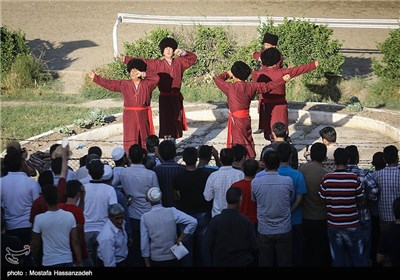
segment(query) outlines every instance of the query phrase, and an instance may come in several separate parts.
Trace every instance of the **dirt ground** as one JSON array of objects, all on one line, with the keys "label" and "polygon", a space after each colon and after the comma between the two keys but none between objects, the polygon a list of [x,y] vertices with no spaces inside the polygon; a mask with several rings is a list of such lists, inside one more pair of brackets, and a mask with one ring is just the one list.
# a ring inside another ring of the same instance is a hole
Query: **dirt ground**
[{"label": "dirt ground", "polygon": [[[171,0],[167,1],[147,0],[87,1],[69,0],[0,0],[1,10],[1,24],[5,25],[14,30],[20,29],[24,31],[29,45],[35,54],[42,54],[50,70],[64,71],[74,78],[69,81],[74,87],[80,81],[81,75],[89,70],[108,63],[113,60],[112,31],[118,13],[152,14],[156,15],[215,16],[284,16],[307,17],[346,18],[371,18],[400,19],[400,0],[392,1],[378,0],[373,1],[317,0],[221,0]],[[379,57],[376,46],[387,38],[389,31],[382,29],[343,29],[335,28],[332,37],[343,42],[343,51],[346,57],[344,71],[347,76],[370,74],[371,57]],[[119,51],[123,51],[123,42],[136,40],[156,27],[152,25],[120,24],[118,33]],[[359,113],[379,119],[400,127],[399,115],[383,112],[364,111]],[[238,42],[245,42],[256,35],[256,27],[232,27]],[[112,104],[107,100],[93,104],[85,104],[85,106],[108,106]],[[42,149],[37,146],[31,146],[32,150]],[[59,139],[60,135],[53,135],[55,141]],[[8,103],[1,106],[13,105]]]},{"label": "dirt ground", "polygon": [[[282,16],[308,17],[345,18],[370,18],[400,19],[400,0],[392,1],[378,0],[373,1],[315,0],[221,0],[171,0],[167,1],[155,0],[82,1],[74,0],[33,0],[29,1],[19,0],[1,0],[1,23],[13,29],[20,29],[24,31],[29,44],[36,54],[43,53],[43,57],[48,63],[48,67],[53,70],[87,71],[101,65],[109,63],[113,59],[112,36],[112,30],[117,17],[117,13],[128,13],[162,15],[209,16]],[[345,71],[347,75],[366,74],[370,71],[370,59],[377,56],[376,44],[384,41],[388,34],[388,30],[380,29],[345,29],[335,28],[333,37],[343,42],[343,49],[346,56]],[[118,33],[119,51],[123,51],[123,42],[132,42],[156,27],[153,25],[135,24],[120,24]],[[232,27],[240,43],[248,40],[256,35],[256,27]]]}]

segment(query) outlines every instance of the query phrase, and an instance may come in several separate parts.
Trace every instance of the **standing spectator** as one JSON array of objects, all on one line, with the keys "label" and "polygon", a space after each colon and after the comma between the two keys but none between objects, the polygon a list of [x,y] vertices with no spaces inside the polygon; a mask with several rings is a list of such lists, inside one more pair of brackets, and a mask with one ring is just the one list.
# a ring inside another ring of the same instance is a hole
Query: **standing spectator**
[{"label": "standing spectator", "polygon": [[[293,144],[288,141],[288,130],[285,124],[281,122],[278,122],[272,125],[272,137],[273,142],[269,145],[265,146],[262,150],[261,154],[262,155],[265,150],[265,149],[270,148],[277,150],[277,148],[281,143],[286,142],[290,143],[292,152],[291,151],[291,156],[289,160],[289,163],[292,168],[297,170],[298,168],[298,155],[297,150],[294,146]],[[261,160],[262,160],[262,156],[261,156]]]},{"label": "standing spectator", "polygon": [[[216,85],[226,96],[229,110],[227,144],[227,148],[231,148],[234,144],[240,144],[246,147],[250,158],[255,158],[256,154],[255,155],[254,141],[252,137],[251,126],[251,120],[249,112],[251,101],[256,94],[260,94],[271,91],[273,89],[280,86],[290,79],[290,76],[281,77],[280,79],[276,79],[275,82],[269,83],[267,81],[256,83],[258,82],[245,82],[251,73],[251,69],[247,64],[242,61],[236,61],[232,66],[230,71],[224,72],[213,78]],[[233,83],[226,81],[232,77]]]},{"label": "standing spectator", "polygon": [[147,156],[145,165],[147,169],[151,169],[151,170],[156,166],[160,165],[161,163],[160,157],[158,152],[159,142],[159,138],[155,135],[149,135],[146,140],[146,142]]},{"label": "standing spectator", "polygon": [[32,225],[29,220],[32,205],[35,200],[39,197],[39,193],[36,187],[36,182],[23,171],[23,160],[20,151],[11,148],[5,156],[4,162],[8,170],[8,174],[0,179],[1,197],[1,204],[3,208],[7,235],[19,237],[24,245],[28,245],[30,243],[31,235],[31,227]]},{"label": "standing spectator", "polygon": [[108,206],[117,203],[116,193],[113,187],[103,182],[102,177],[104,173],[104,164],[98,159],[93,159],[88,164],[88,170],[92,180],[88,183],[83,185],[86,193],[84,201],[84,209],[85,225],[84,229],[85,233],[85,239],[89,256],[92,262],[96,263],[97,246],[96,239],[108,218]]},{"label": "standing spectator", "polygon": [[185,165],[179,164],[175,161],[176,151],[176,146],[174,142],[170,140],[165,140],[160,143],[159,149],[159,153],[162,160],[161,164],[153,168],[154,171],[157,175],[158,180],[160,188],[163,194],[162,201],[163,206],[166,207],[176,206],[175,201],[173,187],[173,181],[177,175],[179,175],[185,172]]},{"label": "standing spectator", "polygon": [[372,164],[374,167],[374,171],[367,174],[363,183],[363,187],[366,194],[368,198],[369,204],[369,208],[371,216],[371,250],[370,254],[372,263],[372,266],[378,266],[376,259],[377,249],[380,236],[380,222],[378,206],[378,192],[379,192],[376,180],[377,171],[385,168],[386,164],[383,152],[377,152],[373,155]]},{"label": "standing spectator", "polygon": [[266,175],[253,179],[251,184],[252,188],[252,198],[257,204],[258,233],[259,249],[259,266],[266,266],[271,267],[275,264],[279,267],[285,267],[292,266],[292,249],[291,216],[291,207],[290,202],[294,196],[294,189],[292,179],[286,176],[279,175],[277,171],[279,167],[280,160],[277,152],[273,150],[267,150],[263,157]]},{"label": "standing spectator", "polygon": [[[88,267],[95,266],[94,265],[88,255],[86,243],[84,236],[84,228],[85,220],[83,212],[83,209],[78,206],[78,201],[84,200],[85,195],[85,191],[84,187],[79,180],[72,180],[67,183],[67,199],[65,203],[59,203],[58,206],[60,209],[64,210],[73,214],[76,222],[78,239],[79,241],[83,266]],[[73,247],[71,243],[71,250],[73,253],[73,258],[75,262],[77,259],[73,251]]]},{"label": "standing spectator", "polygon": [[97,237],[98,247],[97,251],[98,261],[98,266],[111,267],[115,267],[126,266],[126,259],[128,255],[128,237],[125,228],[124,208],[120,204],[116,203],[109,206],[108,211],[108,219],[104,226]]},{"label": "standing spectator", "polygon": [[122,190],[121,180],[120,175],[123,170],[128,166],[129,161],[127,157],[126,153],[124,149],[120,147],[117,147],[112,150],[111,156],[114,162],[113,175],[112,185],[115,189]]},{"label": "standing spectator", "polygon": [[37,258],[39,254],[41,242],[43,245],[43,254],[42,265],[44,266],[59,267],[72,267],[74,264],[70,244],[72,244],[72,250],[76,257],[75,266],[83,266],[81,253],[75,219],[72,213],[59,209],[57,205],[57,189],[52,185],[45,185],[43,188],[43,195],[48,207],[48,211],[44,213],[40,214],[35,217],[34,225],[32,231],[32,238],[31,245],[33,266],[38,266]]},{"label": "standing spectator", "polygon": [[[122,187],[125,194],[130,200],[128,208],[129,218],[128,222],[131,224],[132,230],[132,236],[128,237],[132,239],[132,245],[129,249],[130,256],[128,261],[128,265],[139,266],[144,266],[144,262],[140,252],[140,220],[143,214],[151,210],[151,204],[146,199],[146,191],[151,187],[159,187],[157,176],[154,171],[146,169],[142,162],[144,158],[144,150],[137,144],[133,144],[129,150],[129,156],[132,163],[129,167],[124,169],[120,174],[121,178]],[[132,259],[132,264],[130,263]]]},{"label": "standing spectator", "polygon": [[123,125],[123,137],[124,149],[127,153],[131,144],[141,144],[142,147],[145,147],[146,141],[148,135],[154,134],[154,128],[152,120],[152,114],[150,105],[152,92],[159,81],[159,77],[155,73],[146,75],[147,65],[143,60],[137,59],[132,59],[127,64],[127,70],[130,76],[130,80],[108,80],[97,75],[92,71],[89,72],[89,77],[96,83],[109,90],[122,93],[124,100]]},{"label": "standing spectator", "polygon": [[322,166],[322,162],[325,160],[327,148],[326,148],[325,144],[316,142],[311,147],[311,162],[299,166],[299,170],[304,176],[307,188],[307,193],[304,195],[302,205],[303,222],[304,244],[304,266],[310,266],[327,267],[331,265],[327,227],[327,214],[326,205],[318,193],[323,176],[329,172]]},{"label": "standing spectator", "polygon": [[[263,48],[261,51],[255,51],[253,54],[253,58],[258,61],[261,60],[261,53],[265,50],[271,48],[276,48],[278,41],[278,36],[274,34],[267,32],[266,32],[263,37],[263,42],[262,40]],[[264,133],[265,122],[267,119],[266,115],[266,110],[262,94],[260,94],[259,97],[258,109],[259,117],[259,121],[258,130],[253,134],[257,134]],[[277,64],[279,68],[281,68],[283,63],[283,57],[281,56],[280,60]]]},{"label": "standing spectator", "polygon": [[347,171],[355,174],[359,177],[363,190],[363,195],[362,202],[358,204],[359,217],[360,223],[360,231],[362,240],[363,248],[363,258],[365,262],[365,266],[371,266],[371,260],[370,256],[371,246],[371,215],[369,209],[369,204],[368,193],[364,189],[364,182],[367,175],[369,171],[366,169],[362,169],[358,167],[359,159],[359,154],[357,146],[351,145],[344,148],[349,153],[349,162],[347,166]]},{"label": "standing spectator", "polygon": [[277,148],[277,152],[280,159],[280,165],[278,169],[278,174],[283,176],[287,176],[291,178],[293,182],[295,197],[291,201],[291,213],[292,235],[292,249],[293,247],[292,258],[293,266],[297,267],[302,266],[303,254],[303,246],[304,240],[302,224],[302,213],[301,204],[303,199],[303,195],[307,193],[307,189],[304,177],[302,173],[294,169],[289,165],[289,161],[291,156],[291,145],[287,142],[282,142]]},{"label": "standing spectator", "polygon": [[396,219],[394,215],[392,206],[395,199],[400,196],[400,170],[397,166],[399,161],[398,150],[394,145],[390,145],[385,147],[383,151],[385,160],[387,164],[385,168],[376,172],[376,183],[378,187],[378,203],[379,213],[380,219],[381,233],[385,230],[392,224],[396,223]]},{"label": "standing spectator", "polygon": [[[149,73],[157,74],[160,78],[158,86],[160,92],[159,101],[159,137],[169,136],[176,139],[182,137],[182,131],[188,129],[183,104],[183,97],[181,91],[182,80],[184,71],[193,65],[197,61],[197,56],[193,53],[186,50],[178,49],[178,44],[176,40],[172,38],[166,37],[160,41],[159,46],[163,59],[142,59],[148,64]],[[127,63],[133,58],[119,54],[120,61]]]},{"label": "standing spectator", "polygon": [[209,201],[213,200],[212,217],[218,214],[227,207],[226,196],[226,191],[230,188],[233,183],[238,181],[244,178],[244,175],[242,171],[233,168],[232,164],[234,160],[234,154],[232,149],[228,148],[223,148],[220,153],[220,157],[222,165],[219,170],[212,173],[207,180],[205,189],[203,193],[205,200]]},{"label": "standing spectator", "polygon": [[205,200],[203,194],[207,180],[210,174],[203,168],[196,168],[197,156],[197,149],[194,147],[186,147],[183,151],[182,157],[186,165],[186,169],[184,173],[176,176],[173,185],[179,199],[179,205],[178,209],[191,216],[197,220],[198,225],[193,235],[187,236],[183,241],[183,243],[190,253],[182,259],[182,266],[210,266],[210,261],[207,249],[204,242],[205,236],[211,217],[211,213],[212,203]]},{"label": "standing spectator", "polygon": [[327,209],[328,234],[333,267],[354,266],[365,266],[364,262],[362,258],[362,252],[363,248],[359,223],[359,216],[356,204],[362,200],[363,192],[360,180],[356,174],[347,172],[346,169],[349,157],[347,151],[343,148],[337,148],[334,153],[334,157],[336,169],[333,173],[329,173],[324,176],[320,188],[319,195],[325,201]]},{"label": "standing spectator", "polygon": [[[141,250],[147,267],[153,266],[156,267],[169,267],[178,266],[179,262],[171,251],[171,247],[176,244],[182,246],[181,243],[188,234],[192,234],[195,230],[197,225],[196,219],[178,210],[174,207],[163,207],[161,204],[161,192],[159,188],[155,187],[150,187],[145,196],[152,205],[152,207],[150,211],[142,215],[140,226],[141,236]],[[177,224],[184,224],[185,227],[177,239]]]},{"label": "standing spectator", "polygon": [[[198,149],[198,155],[199,161],[197,167],[198,168],[206,168],[214,170],[212,171],[218,170],[221,165],[221,163],[218,152],[215,148],[214,146],[205,145],[201,145]],[[210,162],[212,157],[213,157],[215,161],[215,165],[209,165],[209,161]]]},{"label": "standing spectator", "polygon": [[242,193],[242,199],[240,205],[240,213],[246,217],[253,222],[255,229],[257,229],[257,206],[255,202],[251,198],[251,183],[255,176],[258,170],[259,166],[258,162],[253,159],[247,159],[244,163],[243,167],[244,177],[243,179],[237,182],[233,183],[231,187],[236,187],[241,189]]},{"label": "standing spectator", "polygon": [[400,267],[400,238],[399,240],[400,232],[400,197],[397,197],[393,203],[393,212],[396,218],[396,222],[388,227],[384,232],[382,232],[376,257],[377,262],[381,263],[388,260],[390,261],[392,267]]},{"label": "standing spectator", "polygon": [[232,146],[232,149],[234,153],[234,162],[232,163],[232,167],[235,169],[242,170],[243,172],[243,165],[248,155],[247,149],[242,145],[241,144],[237,144]]},{"label": "standing spectator", "polygon": [[206,244],[211,253],[212,259],[212,266],[220,267],[221,266],[232,266],[236,267],[249,266],[255,266],[257,257],[257,252],[258,246],[253,223],[247,218],[241,215],[239,211],[241,200],[241,196],[242,192],[240,188],[234,187],[230,187],[226,193],[227,207],[219,214],[213,217],[208,228],[206,238]]},{"label": "standing spectator", "polygon": [[[258,82],[269,82],[280,81],[286,74],[293,78],[300,75],[314,70],[319,66],[319,62],[317,61],[290,68],[282,68],[279,64],[281,57],[280,52],[275,48],[270,48],[263,51],[261,54],[262,67],[258,70],[252,72],[252,80]],[[286,96],[286,88],[284,82],[276,87],[263,92],[263,101],[265,108],[265,114],[266,119],[264,123],[264,137],[267,141],[271,139],[271,135],[272,125],[277,122],[283,122],[288,128],[288,112]]]}]

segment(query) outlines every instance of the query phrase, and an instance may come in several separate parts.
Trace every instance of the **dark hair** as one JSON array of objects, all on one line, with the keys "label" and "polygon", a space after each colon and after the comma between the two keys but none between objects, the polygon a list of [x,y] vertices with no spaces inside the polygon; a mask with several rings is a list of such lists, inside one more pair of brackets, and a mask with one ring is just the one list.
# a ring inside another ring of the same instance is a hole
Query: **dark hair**
[{"label": "dark hair", "polygon": [[261,59],[262,65],[268,66],[272,66],[276,64],[280,61],[281,57],[281,54],[278,49],[274,48],[270,48],[261,52]]},{"label": "dark hair", "polygon": [[155,147],[158,147],[159,145],[159,140],[158,136],[154,135],[149,135],[146,140],[146,148],[148,152],[153,153],[155,152]]},{"label": "dark hair", "polygon": [[232,149],[230,148],[222,148],[220,152],[220,159],[221,163],[225,166],[231,166],[234,161],[234,153]]},{"label": "dark hair", "polygon": [[67,182],[66,189],[66,194],[67,198],[74,198],[77,194],[81,192],[82,183],[78,180],[71,180]]},{"label": "dark hair", "polygon": [[388,145],[390,146],[386,146],[383,151],[384,155],[384,158],[387,164],[393,164],[397,163],[399,158],[398,155],[398,151],[397,147],[393,145]]},{"label": "dark hair", "polygon": [[48,184],[47,184],[42,187],[42,193],[43,197],[47,204],[53,206],[58,204],[58,194],[57,189],[55,186]]},{"label": "dark hair", "polygon": [[231,68],[231,71],[234,76],[242,81],[246,81],[249,76],[251,73],[251,69],[245,62],[241,61],[235,61]]},{"label": "dark hair", "polygon": [[203,145],[199,147],[198,151],[198,155],[199,159],[210,160],[212,155],[212,146],[207,145]]},{"label": "dark hair", "polygon": [[274,133],[276,136],[277,137],[283,138],[287,137],[287,128],[285,124],[281,122],[277,122],[273,125],[272,129]]},{"label": "dark hair", "polygon": [[281,162],[289,162],[292,152],[292,148],[290,144],[287,142],[283,142],[279,144],[276,151],[277,151],[280,161]]},{"label": "dark hair", "polygon": [[191,166],[196,164],[198,156],[197,153],[197,149],[194,147],[186,147],[183,151],[182,155],[183,161],[187,164],[185,165]]},{"label": "dark hair", "polygon": [[169,160],[173,160],[176,155],[176,146],[174,142],[170,140],[165,140],[160,143],[158,151],[159,151],[160,156],[164,161]]},{"label": "dark hair", "polygon": [[382,152],[377,152],[373,155],[372,164],[375,168],[375,170],[379,170],[385,168],[386,166],[386,162],[384,158],[384,153]]},{"label": "dark hair", "polygon": [[359,154],[357,146],[353,145],[348,145],[350,146],[345,147],[346,151],[347,151],[349,156],[349,160],[348,163],[351,164],[358,164],[359,162]]},{"label": "dark hair", "polygon": [[95,180],[100,180],[102,177],[104,173],[104,164],[98,159],[92,159],[88,164],[87,168],[90,176]]},{"label": "dark hair", "polygon": [[400,219],[400,197],[397,197],[393,202],[393,212],[396,219]]},{"label": "dark hair", "polygon": [[248,153],[246,147],[240,144],[237,144],[232,146],[232,149],[234,153],[234,161],[239,161],[246,157]]},{"label": "dark hair", "polygon": [[51,160],[51,170],[55,173],[53,174],[59,175],[61,174],[62,164],[62,158],[60,157],[58,157]]},{"label": "dark hair", "polygon": [[143,162],[144,154],[143,148],[138,144],[133,144],[129,149],[129,156],[133,164],[139,164]]},{"label": "dark hair", "polygon": [[240,199],[242,195],[242,191],[240,188],[236,187],[231,187],[227,190],[226,195],[226,200],[228,204],[236,204],[240,202]]},{"label": "dark hair", "polygon": [[259,168],[259,166],[258,162],[254,159],[247,159],[244,163],[243,167],[243,171],[245,175],[245,176],[254,177],[256,174]]},{"label": "dark hair", "polygon": [[50,159],[52,155],[52,154],[56,149],[57,147],[61,145],[62,144],[53,144],[50,148],[49,152],[50,154]]},{"label": "dark hair", "polygon": [[96,146],[93,146],[89,148],[88,151],[88,155],[91,154],[95,154],[99,156],[100,159],[102,155],[102,151],[100,147]]},{"label": "dark hair", "polygon": [[46,170],[39,174],[38,182],[41,188],[42,188],[46,185],[54,185],[54,179],[53,172],[50,170]]},{"label": "dark hair", "polygon": [[347,150],[343,148],[337,148],[334,152],[334,156],[335,164],[338,165],[345,165],[347,164],[349,159],[349,155]]},{"label": "dark hair", "polygon": [[7,153],[4,158],[4,164],[6,168],[7,171],[16,172],[20,171],[22,164],[22,157],[20,151],[18,151],[15,149],[9,149],[8,148]]},{"label": "dark hair", "polygon": [[327,153],[327,147],[323,143],[317,142],[311,146],[310,153],[311,160],[319,162],[323,162],[325,160]]},{"label": "dark hair", "polygon": [[87,155],[83,155],[85,156],[80,157],[79,162],[80,167],[82,167],[86,165],[86,161]]},{"label": "dark hair", "polygon": [[269,170],[276,170],[278,169],[280,164],[280,160],[278,154],[275,150],[266,150],[263,156],[264,166]]},{"label": "dark hair", "polygon": [[336,134],[336,130],[332,127],[329,126],[322,128],[319,132],[320,137],[327,140],[327,141],[331,143],[336,142],[337,135]]}]

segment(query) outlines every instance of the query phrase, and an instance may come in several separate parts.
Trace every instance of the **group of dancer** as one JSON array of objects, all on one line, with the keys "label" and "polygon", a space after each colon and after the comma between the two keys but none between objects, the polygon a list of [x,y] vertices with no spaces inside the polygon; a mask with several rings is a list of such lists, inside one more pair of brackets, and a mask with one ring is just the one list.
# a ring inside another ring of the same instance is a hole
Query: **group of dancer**
[{"label": "group of dancer", "polygon": [[[169,36],[160,41],[159,47],[163,57],[159,59],[153,59],[133,57],[118,54],[118,58],[127,65],[127,70],[130,76],[130,80],[111,80],[103,78],[91,71],[88,76],[97,84],[109,90],[122,93],[124,100],[123,125],[123,138],[124,148],[127,153],[131,145],[138,144],[145,148],[145,141],[149,135],[155,134],[150,103],[153,90],[158,86],[160,92],[159,101],[159,138],[182,138],[183,130],[188,130],[183,103],[183,96],[181,92],[182,79],[184,71],[196,63],[198,56],[187,50],[179,49],[177,41]],[[278,40],[277,36],[267,32],[263,38],[263,50],[254,52],[253,57],[261,62],[261,68],[253,71],[244,61],[235,61],[230,69],[214,77],[214,81],[218,88],[226,95],[229,110],[227,147],[240,144],[246,147],[250,158],[255,158],[255,147],[252,135],[251,120],[249,112],[251,101],[255,96],[259,94],[259,130],[255,133],[264,132],[265,140],[271,140],[271,128],[274,123],[281,122],[288,126],[288,115],[285,83],[292,78],[315,69],[319,66],[318,61],[290,68],[282,68],[283,57],[276,47]],[[246,81],[251,74],[252,82]]]}]

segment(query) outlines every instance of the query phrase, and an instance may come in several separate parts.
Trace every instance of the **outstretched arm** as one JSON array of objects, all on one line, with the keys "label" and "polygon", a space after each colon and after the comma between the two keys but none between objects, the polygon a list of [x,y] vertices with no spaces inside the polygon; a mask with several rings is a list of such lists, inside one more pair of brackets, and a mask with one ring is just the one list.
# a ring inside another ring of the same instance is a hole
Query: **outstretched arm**
[{"label": "outstretched arm", "polygon": [[310,72],[314,70],[319,66],[319,62],[318,61],[314,61],[307,64],[304,64],[302,65],[289,68],[283,69],[283,74],[290,74],[290,75],[292,78],[305,73]]},{"label": "outstretched arm", "polygon": [[124,80],[111,80],[103,78],[99,76],[93,71],[91,71],[93,70],[89,71],[88,76],[97,84],[111,91],[118,92],[122,92],[124,87]]}]

